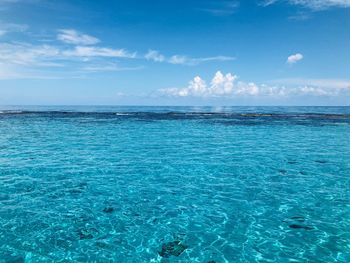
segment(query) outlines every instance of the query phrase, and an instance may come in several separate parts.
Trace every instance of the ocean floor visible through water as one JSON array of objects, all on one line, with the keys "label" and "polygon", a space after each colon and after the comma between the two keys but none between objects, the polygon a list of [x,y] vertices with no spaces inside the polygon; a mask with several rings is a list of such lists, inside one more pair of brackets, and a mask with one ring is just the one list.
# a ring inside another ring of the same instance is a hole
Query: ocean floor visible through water
[{"label": "ocean floor visible through water", "polygon": [[258,262],[350,262],[350,107],[32,107],[13,106],[0,108],[0,262]]}]

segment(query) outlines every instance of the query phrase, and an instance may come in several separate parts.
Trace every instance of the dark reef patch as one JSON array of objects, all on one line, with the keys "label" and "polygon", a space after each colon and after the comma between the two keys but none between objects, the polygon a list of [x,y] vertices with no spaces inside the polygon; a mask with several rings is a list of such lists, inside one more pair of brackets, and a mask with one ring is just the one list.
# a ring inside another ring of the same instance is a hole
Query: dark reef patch
[{"label": "dark reef patch", "polygon": [[105,207],[103,210],[103,212],[107,213],[111,213],[115,210],[114,209],[113,207]]},{"label": "dark reef patch", "polygon": [[288,171],[284,169],[280,169],[278,170],[280,174],[286,174],[287,172]]},{"label": "dark reef patch", "polygon": [[298,224],[293,224],[289,225],[290,228],[297,229],[311,230],[315,229],[313,227],[309,226],[302,225]]},{"label": "dark reef patch", "polygon": [[186,250],[189,247],[181,243],[182,242],[178,240],[174,240],[176,241],[169,242],[162,245],[161,251],[158,252],[158,253],[161,257],[168,258],[171,256],[176,256],[176,257],[182,254],[182,252]]}]

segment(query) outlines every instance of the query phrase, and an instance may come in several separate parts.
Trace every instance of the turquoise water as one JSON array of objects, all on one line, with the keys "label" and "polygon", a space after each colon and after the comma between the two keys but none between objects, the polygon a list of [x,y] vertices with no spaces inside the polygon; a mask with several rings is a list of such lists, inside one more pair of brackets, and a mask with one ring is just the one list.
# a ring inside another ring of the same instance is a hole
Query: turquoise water
[{"label": "turquoise water", "polygon": [[241,262],[350,262],[350,108],[332,107],[289,108],[277,107],[258,108],[127,107],[6,107],[0,113],[0,262]]}]

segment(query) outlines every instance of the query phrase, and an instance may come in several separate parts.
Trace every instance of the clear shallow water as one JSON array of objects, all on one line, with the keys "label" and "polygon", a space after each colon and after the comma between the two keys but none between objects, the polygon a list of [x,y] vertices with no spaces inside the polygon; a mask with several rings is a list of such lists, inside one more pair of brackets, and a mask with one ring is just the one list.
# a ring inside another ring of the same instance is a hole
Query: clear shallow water
[{"label": "clear shallow water", "polygon": [[[338,107],[282,108],[251,108],[113,107],[96,108],[86,107],[28,107],[2,107],[0,116],[0,262],[210,262],[350,262],[350,109]],[[176,256],[161,252],[172,246],[181,253]]]}]

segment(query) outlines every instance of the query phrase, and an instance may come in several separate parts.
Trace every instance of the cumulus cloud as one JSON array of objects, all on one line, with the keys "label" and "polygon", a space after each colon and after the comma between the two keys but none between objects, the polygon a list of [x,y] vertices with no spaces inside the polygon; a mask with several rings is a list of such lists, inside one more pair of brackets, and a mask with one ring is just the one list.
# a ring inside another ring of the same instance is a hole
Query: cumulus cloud
[{"label": "cumulus cloud", "polygon": [[[266,84],[259,85],[253,82],[249,82],[239,81],[237,75],[230,73],[224,74],[220,71],[218,71],[211,80],[209,85],[199,76],[194,77],[185,88],[171,88],[159,90],[162,95],[173,97],[180,97],[219,98],[251,97],[271,97],[278,98],[294,96],[334,96],[338,95],[345,90],[350,91],[350,82],[335,80],[326,81],[326,85],[316,85],[322,82],[316,80],[312,81],[295,83],[290,82],[286,81],[287,85],[282,84],[270,85],[264,85]],[[338,83],[338,85],[333,85],[333,83]]]},{"label": "cumulus cloud", "polygon": [[218,71],[211,80],[210,85],[207,85],[205,81],[199,76],[194,77],[194,79],[190,81],[188,87],[179,89],[174,88],[161,90],[163,93],[174,96],[187,97],[185,96],[204,97],[231,95],[234,91],[234,82],[238,77],[229,73],[225,75],[219,71]]},{"label": "cumulus cloud", "polygon": [[73,29],[61,29],[60,31],[59,29],[59,34],[57,35],[57,39],[63,42],[68,44],[81,45],[92,45],[96,44],[100,42],[100,40],[92,36],[85,34],[83,34]]},{"label": "cumulus cloud", "polygon": [[149,50],[147,54],[146,53],[145,57],[147,60],[151,60],[157,62],[163,62],[165,59],[164,55],[160,54],[159,51],[153,50]]},{"label": "cumulus cloud", "polygon": [[299,53],[295,53],[297,54],[290,55],[287,59],[287,63],[290,64],[294,64],[303,59],[303,55]]},{"label": "cumulus cloud", "polygon": [[[319,11],[334,7],[343,8],[349,8],[350,6],[350,0],[288,0],[289,4],[296,5],[304,7],[310,9],[314,11]],[[261,3],[265,6],[268,6],[274,4],[278,2],[282,2],[282,0],[266,0]]]}]

